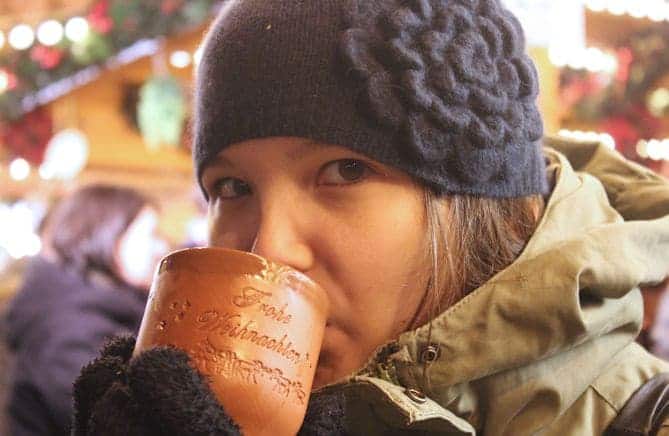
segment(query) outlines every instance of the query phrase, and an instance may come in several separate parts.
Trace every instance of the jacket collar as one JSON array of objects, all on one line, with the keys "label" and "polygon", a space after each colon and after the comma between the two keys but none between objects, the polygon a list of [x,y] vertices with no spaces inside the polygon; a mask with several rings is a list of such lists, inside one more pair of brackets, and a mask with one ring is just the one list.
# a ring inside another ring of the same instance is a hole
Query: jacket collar
[{"label": "jacket collar", "polygon": [[[502,425],[508,428],[532,414],[536,428],[560,415],[582,394],[618,351],[634,340],[639,331],[642,315],[642,300],[636,286],[669,273],[669,265],[656,262],[657,254],[669,251],[669,217],[653,222],[625,222],[609,202],[604,188],[599,180],[589,175],[576,172],[564,156],[547,147],[545,156],[555,171],[555,186],[536,231],[519,257],[514,263],[433,320],[429,325],[404,333],[395,341],[382,347],[357,376],[378,378],[400,386],[416,389],[475,425],[484,412],[486,425]],[[433,354],[428,347],[435,347],[438,351],[436,360],[427,361]]]}]

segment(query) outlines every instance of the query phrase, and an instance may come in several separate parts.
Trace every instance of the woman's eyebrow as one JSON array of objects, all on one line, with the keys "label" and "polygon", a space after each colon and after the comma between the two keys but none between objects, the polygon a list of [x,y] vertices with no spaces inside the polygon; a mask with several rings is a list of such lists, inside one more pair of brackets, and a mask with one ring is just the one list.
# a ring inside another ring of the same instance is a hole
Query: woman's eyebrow
[{"label": "woman's eyebrow", "polygon": [[314,141],[310,140],[305,142],[298,147],[292,150],[285,152],[284,155],[285,160],[290,161],[299,161],[316,152],[328,148],[332,148],[333,146],[326,144],[321,143]]},{"label": "woman's eyebrow", "polygon": [[223,156],[222,155],[218,155],[214,157],[209,165],[206,166],[210,167],[234,168],[234,164],[229,160]]},{"label": "woman's eyebrow", "polygon": [[[312,154],[318,151],[329,148],[333,148],[333,146],[309,140],[303,143],[295,149],[284,152],[284,160],[293,162],[302,160]],[[213,158],[211,162],[208,166],[212,167],[227,168],[236,168],[233,162],[221,154],[219,154]],[[272,146],[268,144],[267,146]]]}]

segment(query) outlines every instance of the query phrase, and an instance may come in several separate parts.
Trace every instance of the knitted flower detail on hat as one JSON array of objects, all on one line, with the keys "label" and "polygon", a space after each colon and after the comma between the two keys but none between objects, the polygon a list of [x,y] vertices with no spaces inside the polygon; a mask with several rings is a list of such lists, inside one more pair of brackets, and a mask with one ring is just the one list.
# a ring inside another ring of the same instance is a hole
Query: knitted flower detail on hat
[{"label": "knitted flower detail on hat", "polygon": [[409,146],[409,154],[416,161],[430,166],[455,169],[461,181],[468,183],[512,178],[514,168],[523,168],[532,154],[528,149],[543,135],[543,125],[535,103],[538,92],[537,74],[532,62],[526,54],[523,31],[517,19],[496,0],[392,0],[393,7],[369,23],[360,20],[343,33],[342,50],[352,70],[366,85],[366,105],[376,119],[386,127],[396,130]]}]

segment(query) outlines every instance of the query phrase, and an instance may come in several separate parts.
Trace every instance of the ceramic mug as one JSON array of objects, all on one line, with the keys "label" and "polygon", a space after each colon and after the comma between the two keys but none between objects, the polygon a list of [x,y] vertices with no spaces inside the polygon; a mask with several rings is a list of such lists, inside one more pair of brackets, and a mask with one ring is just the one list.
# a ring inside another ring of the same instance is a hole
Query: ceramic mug
[{"label": "ceramic mug", "polygon": [[315,372],[325,327],[328,305],[326,294],[318,285],[300,272],[249,253],[221,248],[193,248],[174,252],[162,259],[156,271],[138,337],[135,354],[155,346],[170,345],[187,351],[195,367],[209,379],[210,386],[225,410],[241,428],[245,435],[285,435],[297,433],[304,417]]}]

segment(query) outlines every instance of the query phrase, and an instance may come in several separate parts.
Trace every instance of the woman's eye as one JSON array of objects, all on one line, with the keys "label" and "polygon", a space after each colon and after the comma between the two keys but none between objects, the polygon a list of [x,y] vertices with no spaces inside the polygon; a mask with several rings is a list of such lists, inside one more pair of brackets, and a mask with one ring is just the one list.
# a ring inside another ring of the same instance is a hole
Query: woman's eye
[{"label": "woman's eye", "polygon": [[367,176],[370,170],[370,169],[366,164],[359,160],[351,159],[345,159],[328,163],[321,171],[319,178],[319,183],[326,185],[339,185],[350,184],[358,182]]},{"label": "woman's eye", "polygon": [[235,199],[251,193],[251,189],[248,184],[238,179],[232,178],[223,178],[216,182],[213,189],[215,197],[225,199]]}]

